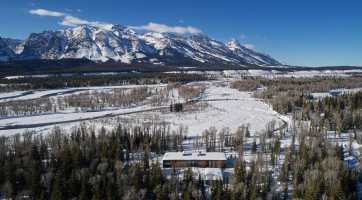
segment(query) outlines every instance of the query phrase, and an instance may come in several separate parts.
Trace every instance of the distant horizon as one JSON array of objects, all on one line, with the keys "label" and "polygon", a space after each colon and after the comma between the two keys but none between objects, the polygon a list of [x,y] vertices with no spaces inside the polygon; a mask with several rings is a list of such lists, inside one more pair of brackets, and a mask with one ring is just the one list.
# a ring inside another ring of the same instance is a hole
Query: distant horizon
[{"label": "distant horizon", "polygon": [[3,27],[0,31],[0,37],[19,39],[25,39],[31,33],[41,32],[47,30],[56,30],[83,24],[118,24],[134,28],[158,32],[173,32],[183,34],[204,33],[216,40],[223,42],[236,38],[244,45],[271,56],[285,64],[296,66],[362,66],[362,14],[359,10],[362,6],[362,2],[352,0],[347,3],[340,2],[322,1],[317,2],[310,0],[299,2],[292,2],[285,0],[269,2],[234,1],[224,2],[194,2],[190,0],[179,2],[169,2],[164,0],[152,1],[141,0],[136,2],[121,2],[113,0],[104,0],[100,3],[90,3],[85,0],[74,1],[66,0],[59,2],[45,2],[34,0],[21,0],[15,1],[5,0],[0,8],[0,22]]}]

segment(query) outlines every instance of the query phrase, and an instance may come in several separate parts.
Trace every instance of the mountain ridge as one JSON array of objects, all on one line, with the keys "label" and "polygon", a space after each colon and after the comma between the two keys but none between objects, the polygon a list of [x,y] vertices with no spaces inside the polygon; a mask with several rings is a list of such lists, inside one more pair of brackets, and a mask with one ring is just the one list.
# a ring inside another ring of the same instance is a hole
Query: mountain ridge
[{"label": "mountain ridge", "polygon": [[225,43],[215,40],[204,34],[199,34],[185,35],[169,33],[149,32],[140,32],[129,27],[118,25],[97,26],[87,25],[79,25],[81,26],[58,30],[50,30],[37,33],[31,33],[28,38],[21,42],[7,38],[0,40],[0,56],[2,56],[2,61],[13,60],[46,59],[54,60],[65,59],[87,59],[98,62],[114,61],[126,64],[132,64],[139,63],[157,65],[195,65],[199,64],[216,65],[227,65],[246,66],[250,65],[267,66],[275,66],[282,65],[280,62],[268,55],[249,49],[242,45],[235,39]]}]

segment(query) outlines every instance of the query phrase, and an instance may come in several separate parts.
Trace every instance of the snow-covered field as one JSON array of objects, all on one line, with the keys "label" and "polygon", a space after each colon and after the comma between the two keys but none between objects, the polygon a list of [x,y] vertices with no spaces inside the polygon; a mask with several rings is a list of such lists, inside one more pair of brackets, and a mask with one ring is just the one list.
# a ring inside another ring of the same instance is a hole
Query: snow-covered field
[{"label": "snow-covered field", "polygon": [[[206,82],[192,83],[199,85],[204,85],[206,89],[200,100],[207,105],[205,108],[195,111],[194,110],[177,113],[154,111],[150,111],[149,109],[157,108],[157,106],[147,105],[140,105],[128,108],[117,108],[94,112],[68,112],[12,118],[0,119],[0,127],[19,125],[29,125],[29,127],[35,126],[38,124],[55,123],[67,121],[90,119],[91,118],[105,118],[110,120],[114,119],[113,125],[117,126],[116,119],[120,121],[118,117],[111,117],[109,115],[123,115],[120,118],[125,119],[134,123],[145,123],[149,118],[156,119],[161,122],[163,121],[169,124],[172,130],[177,130],[180,126],[187,127],[187,134],[191,136],[197,135],[201,135],[204,130],[214,126],[218,130],[228,127],[230,131],[234,131],[242,125],[249,125],[251,132],[253,133],[264,130],[270,121],[275,120],[276,127],[281,126],[283,122],[282,117],[261,100],[252,97],[252,93],[243,92],[230,88],[228,82],[214,81],[216,82]],[[11,99],[12,100],[26,100],[44,97],[47,95],[64,95],[64,92],[83,90],[107,90],[111,88],[126,88],[139,87],[141,86],[127,85],[129,86],[75,88],[58,90],[37,91],[31,94]],[[5,135],[10,135],[18,133],[22,133],[27,130],[35,130],[40,133],[48,133],[55,125],[43,125],[45,126],[31,128],[23,128],[7,130],[0,130],[0,134]],[[68,129],[82,122],[70,122],[58,124],[61,128]],[[98,126],[105,126],[98,120],[84,120],[90,124]],[[146,112],[124,115],[123,114],[137,111],[146,111]],[[166,85],[153,85],[151,86],[160,88]],[[176,93],[174,99],[180,98]]]},{"label": "snow-covered field", "polygon": [[51,123],[64,121],[68,121],[80,119],[84,119],[93,118],[101,116],[110,115],[125,114],[123,113],[135,112],[147,109],[149,109],[152,107],[145,105],[147,106],[140,106],[122,109],[114,109],[90,112],[80,112],[60,113],[48,114],[32,116],[20,117],[15,117],[11,118],[3,119],[0,120],[0,129],[2,126],[11,125],[35,125],[41,123]]},{"label": "snow-covered field", "polygon": [[182,125],[183,126],[188,127],[187,134],[190,136],[201,135],[204,130],[214,126],[218,130],[229,127],[230,131],[234,131],[242,125],[250,125],[251,132],[255,132],[265,130],[266,126],[270,121],[275,120],[277,125],[281,125],[283,123],[276,112],[272,110],[272,108],[259,99],[252,97],[252,93],[238,91],[227,86],[221,86],[216,83],[208,86],[202,99],[206,101],[209,105],[203,111],[199,112],[173,113],[161,114],[159,117],[172,125],[174,129]]},{"label": "snow-covered field", "polygon": [[23,91],[16,91],[14,92],[0,93],[0,99],[10,98],[22,95],[22,94],[26,92]]},{"label": "snow-covered field", "polygon": [[163,87],[167,85],[163,84],[159,84],[157,85],[131,85],[109,86],[103,86],[83,87],[71,88],[61,89],[47,90],[25,91],[20,91],[5,93],[0,93],[0,102],[14,101],[29,100],[52,96],[63,96],[67,94],[73,94],[82,91],[100,91],[112,89],[130,89],[140,87]]}]

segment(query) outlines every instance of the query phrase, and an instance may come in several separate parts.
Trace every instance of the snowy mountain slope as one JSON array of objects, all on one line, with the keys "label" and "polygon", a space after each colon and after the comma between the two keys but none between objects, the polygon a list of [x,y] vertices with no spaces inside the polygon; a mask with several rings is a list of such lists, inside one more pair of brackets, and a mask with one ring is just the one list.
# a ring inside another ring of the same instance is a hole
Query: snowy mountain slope
[{"label": "snowy mountain slope", "polygon": [[23,50],[19,56],[23,59],[58,59],[64,52],[64,46],[67,39],[61,32],[57,31],[44,31],[46,32],[38,33],[33,33],[24,41],[23,46]]},{"label": "snowy mountain slope", "polygon": [[0,61],[7,61],[15,56],[15,53],[14,52],[2,38],[0,38]]},{"label": "snowy mountain slope", "polygon": [[265,63],[269,64],[270,65],[280,65],[280,63],[276,60],[268,55],[263,54],[255,51],[251,49],[245,47],[240,44],[237,40],[233,39],[226,44],[228,48],[234,52],[234,53],[240,57],[245,59],[247,63],[250,63],[258,65],[265,65]]},{"label": "snowy mountain slope", "polygon": [[8,46],[13,52],[17,53],[21,53],[22,49],[22,45],[20,44],[24,41],[21,40],[9,38],[2,38],[2,39]]},{"label": "snowy mountain slope", "polygon": [[136,63],[165,64],[174,64],[176,65],[189,64],[238,65],[258,65],[262,66],[275,65],[280,65],[280,63],[271,57],[255,51],[248,49],[235,40],[225,44],[210,38],[204,34],[184,35],[167,33],[147,32],[139,32],[129,27],[118,25],[96,26],[86,25],[82,25],[77,27],[54,31],[46,31],[39,33],[33,33],[23,42],[12,48],[17,54],[17,59],[52,59],[75,58],[84,58],[95,61],[102,62],[110,60],[127,64]]}]

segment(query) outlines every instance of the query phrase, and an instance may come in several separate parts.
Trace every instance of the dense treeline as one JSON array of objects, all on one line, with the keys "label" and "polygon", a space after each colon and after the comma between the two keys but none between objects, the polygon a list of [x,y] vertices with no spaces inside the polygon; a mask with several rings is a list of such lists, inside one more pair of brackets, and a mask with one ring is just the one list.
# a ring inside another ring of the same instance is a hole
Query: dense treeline
[{"label": "dense treeline", "polygon": [[178,148],[182,140],[182,132],[170,133],[167,126],[149,127],[124,127],[120,126],[109,132],[103,128],[98,131],[85,126],[81,126],[69,135],[57,128],[47,137],[33,136],[29,133],[21,137],[1,138],[0,161],[0,179],[1,191],[6,197],[19,198],[23,196],[30,196],[36,199],[118,199],[122,196],[126,199],[135,199],[133,195],[139,195],[146,199],[155,198],[158,190],[171,190],[163,184],[165,180],[157,163],[150,165],[149,160],[151,153],[159,153],[169,150]]},{"label": "dense treeline", "polygon": [[192,100],[192,99],[197,97],[204,92],[206,88],[203,86],[188,86],[180,85],[182,86],[178,87],[178,92],[181,97],[187,101]]},{"label": "dense treeline", "polygon": [[291,149],[283,165],[283,169],[280,178],[282,181],[287,182],[289,174],[293,177],[292,181],[294,190],[293,195],[294,198],[312,199],[357,199],[357,172],[348,169],[343,161],[344,155],[342,147],[332,145],[326,141],[322,133],[313,131],[307,131],[299,134],[303,141],[299,146],[299,150],[297,151]]},{"label": "dense treeline", "polygon": [[[223,197],[223,199],[301,199],[309,200],[320,199],[357,199],[357,183],[359,179],[359,171],[349,169],[344,161],[346,154],[342,146],[330,143],[321,127],[317,123],[313,122],[311,127],[307,128],[288,130],[291,135],[291,145],[287,147],[281,147],[281,140],[285,138],[286,133],[282,131],[276,134],[270,135],[266,132],[260,135],[260,140],[256,148],[256,159],[248,162],[242,159],[238,161],[235,167],[234,178],[232,190],[228,188],[221,187],[222,191],[229,194],[228,198]],[[244,142],[239,144],[237,151],[242,155],[241,150],[250,145]],[[246,139],[245,132],[240,137]]]},{"label": "dense treeline", "polygon": [[362,129],[362,92],[357,92],[355,93],[349,93],[343,94],[339,96],[332,96],[317,100],[313,100],[307,99],[303,104],[303,109],[301,112],[300,117],[305,120],[316,119],[322,120],[319,123],[325,124],[329,130],[334,130],[339,132],[358,129]]},{"label": "dense treeline", "polygon": [[303,120],[321,120],[318,123],[325,125],[328,130],[334,130],[339,132],[343,131],[347,131],[351,129],[362,129],[362,92],[355,92],[353,93],[347,93],[336,96],[328,96],[324,98],[314,98],[310,95],[301,93],[293,96],[289,92],[288,95],[280,94],[275,97],[268,99],[274,109],[281,113],[294,113],[294,117]]},{"label": "dense treeline", "polygon": [[56,112],[56,107],[50,98],[42,98],[42,99],[38,99],[34,100],[18,102],[1,102],[0,105],[0,117],[12,117],[25,116],[29,116],[48,113],[52,112]]},{"label": "dense treeline", "polygon": [[[170,169],[168,179],[158,161],[157,156],[166,151],[175,150],[183,151],[181,145],[184,139],[182,127],[179,131],[171,133],[167,125],[126,127],[121,125],[111,130],[103,128],[96,130],[90,126],[81,125],[70,133],[63,132],[60,128],[54,128],[51,134],[44,136],[27,134],[10,138],[0,137],[0,191],[3,196],[9,198],[62,199],[221,199],[225,200],[248,199],[285,199],[296,198],[309,200],[316,199],[355,199],[357,174],[347,169],[343,162],[343,152],[339,146],[331,145],[317,127],[307,129],[293,135],[293,141],[290,147],[285,149],[281,147],[279,139],[283,137],[284,132],[272,135],[267,132],[260,134],[260,141],[255,152],[256,159],[246,162],[242,156],[236,161],[234,176],[229,180],[222,180],[206,183],[200,176],[195,177],[191,169],[185,170],[181,178],[175,169]],[[218,151],[231,146],[241,155],[248,149],[247,139],[251,137],[247,126],[242,126],[239,130],[231,134],[226,130],[219,130],[220,134],[216,136],[217,129],[207,130],[202,137],[201,143],[206,144],[213,151]],[[299,145],[295,142],[297,134],[303,142]],[[285,158],[280,166],[280,158]],[[291,186],[294,190],[290,191]]]},{"label": "dense treeline", "polygon": [[184,82],[199,81],[210,80],[213,78],[208,76],[199,74],[177,73],[124,73],[126,74],[111,75],[107,75],[85,76],[70,76],[34,77],[30,77],[10,79],[0,79],[0,92],[7,92],[17,90],[25,90],[48,89],[66,88],[73,87],[101,86],[119,85],[132,84],[155,84],[159,83]]},{"label": "dense treeline", "polygon": [[102,110],[107,107],[114,107],[121,108],[130,107],[133,105],[138,105],[145,100],[145,99],[153,94],[152,89],[145,87],[138,87],[140,88],[128,89],[114,89],[110,91],[94,91],[77,94],[66,96],[62,98],[63,102],[66,107],[74,107],[79,108],[83,110],[91,110],[93,111],[98,110]]},{"label": "dense treeline", "polygon": [[267,87],[267,91],[265,91],[264,95],[270,98],[277,92],[283,92],[294,91],[306,93],[319,92],[328,92],[329,90],[343,88],[362,88],[362,77],[355,76],[357,77],[351,76],[353,77],[321,77],[299,78],[278,78],[272,79],[252,77],[246,77],[241,80],[235,81],[232,83],[232,87],[243,91],[248,90],[255,91],[258,87],[263,86]]}]

